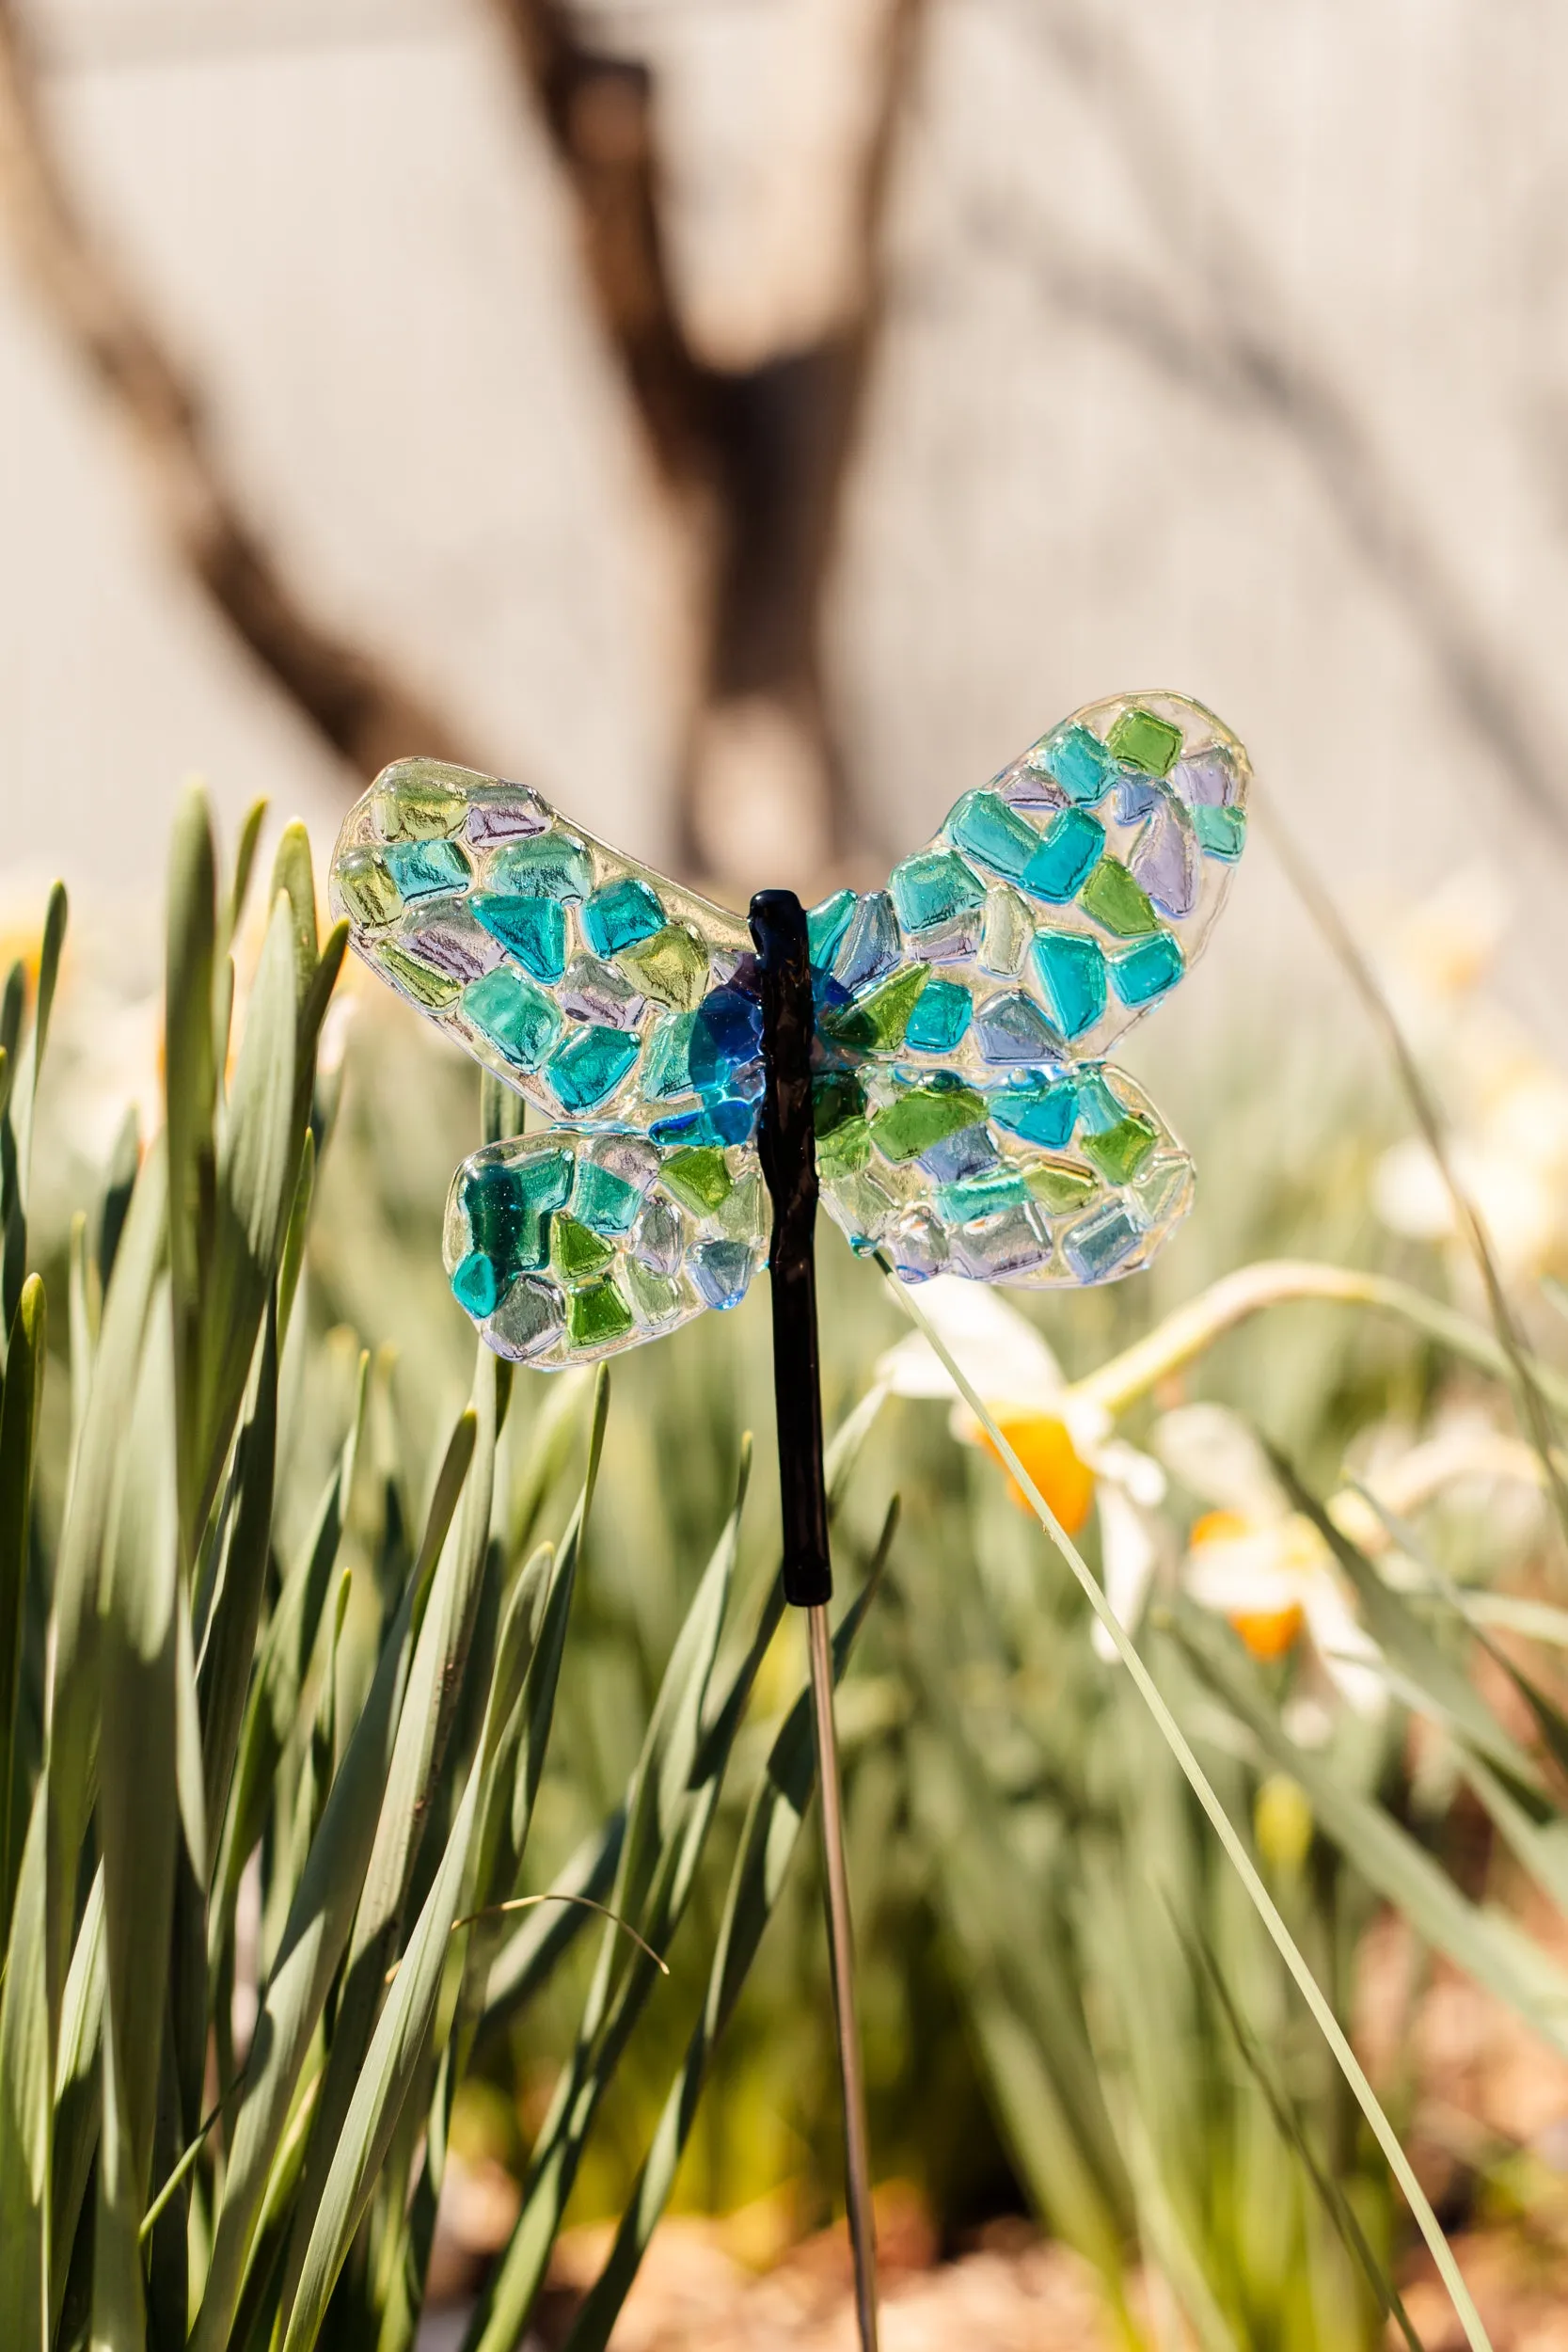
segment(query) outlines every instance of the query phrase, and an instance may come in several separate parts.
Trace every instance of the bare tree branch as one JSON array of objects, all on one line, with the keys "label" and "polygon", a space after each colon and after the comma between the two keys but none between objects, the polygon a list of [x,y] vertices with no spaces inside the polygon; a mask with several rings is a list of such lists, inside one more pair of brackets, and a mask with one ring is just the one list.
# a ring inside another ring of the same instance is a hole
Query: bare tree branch
[{"label": "bare tree branch", "polygon": [[690,866],[711,866],[714,844],[703,812],[703,743],[716,713],[757,704],[772,707],[800,740],[816,772],[820,809],[796,811],[801,830],[821,824],[820,855],[843,851],[851,824],[844,766],[821,665],[821,608],[883,303],[879,255],[896,132],[911,83],[918,0],[893,0],[875,123],[863,158],[856,213],[858,296],[849,316],[803,346],[735,369],[714,364],[696,353],[680,316],[667,250],[664,189],[656,139],[654,75],[644,60],[604,55],[579,31],[568,0],[496,0],[528,91],[541,112],[578,214],[585,264],[608,342],[619,360],[656,474],[675,508],[689,548],[696,653],[684,771],[678,782],[678,852]]},{"label": "bare tree branch", "polygon": [[51,132],[18,12],[10,0],[0,0],[0,202],[24,266],[45,310],[107,394],[143,465],[166,532],[176,553],[235,635],[326,744],[362,775],[412,750],[461,759],[467,755],[459,730],[398,678],[391,667],[319,615],[254,523],[213,444],[199,395],[146,316],[128,279],[81,215]]},{"label": "bare tree branch", "polygon": [[[1403,492],[1347,389],[1323,365],[1291,318],[1277,284],[1180,141],[1140,63],[1105,14],[1069,0],[1052,0],[1024,18],[1102,116],[1141,194],[1148,221],[1184,274],[1180,301],[1154,277],[1070,251],[1059,230],[1038,221],[1022,223],[1011,207],[986,205],[978,217],[988,244],[1015,249],[1037,273],[1051,299],[1212,401],[1263,421],[1286,437],[1313,472],[1349,540],[1398,603],[1426,647],[1441,685],[1518,795],[1560,845],[1568,842],[1560,763],[1538,734],[1528,687],[1450,567],[1414,501]],[[1196,220],[1202,231],[1187,238],[1182,225]]]}]

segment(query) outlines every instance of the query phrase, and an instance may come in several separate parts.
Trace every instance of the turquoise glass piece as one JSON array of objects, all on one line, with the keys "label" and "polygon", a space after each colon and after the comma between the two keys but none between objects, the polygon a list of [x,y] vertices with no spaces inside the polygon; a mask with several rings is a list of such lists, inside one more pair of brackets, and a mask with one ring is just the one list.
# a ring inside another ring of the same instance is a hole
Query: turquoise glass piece
[{"label": "turquoise glass piece", "polygon": [[657,894],[641,880],[630,876],[594,893],[584,904],[582,917],[584,932],[592,948],[599,957],[610,957],[661,931],[665,927],[665,914]]},{"label": "turquoise glass piece", "polygon": [[857,904],[857,893],[847,888],[834,893],[809,912],[807,917],[808,946],[811,963],[819,971],[831,964]]},{"label": "turquoise glass piece", "polygon": [[601,1236],[623,1233],[631,1229],[642,1207],[642,1196],[639,1188],[606,1167],[579,1159],[572,1200],[572,1215],[583,1225]]},{"label": "turquoise glass piece", "polygon": [[1036,939],[1033,951],[1035,968],[1053,1023],[1062,1037],[1070,1041],[1082,1036],[1101,1019],[1106,1005],[1105,959],[1098,942],[1085,933],[1041,932]]},{"label": "turquoise glass piece", "polygon": [[1032,999],[1020,991],[992,996],[975,1011],[974,1029],[981,1055],[989,1066],[1038,1065],[1057,1058],[1061,1043]]},{"label": "turquoise glass piece", "polygon": [[1244,846],[1246,819],[1244,810],[1239,807],[1199,803],[1192,809],[1193,823],[1199,846],[1206,855],[1229,864],[1239,860]]},{"label": "turquoise glass piece", "polygon": [[610,1094],[637,1060],[641,1048],[638,1037],[617,1028],[586,1024],[577,1027],[555,1050],[546,1066],[546,1075],[563,1110],[575,1114],[590,1110]]},{"label": "turquoise glass piece", "polygon": [[1029,755],[1030,765],[1044,769],[1069,801],[1081,806],[1089,806],[1101,800],[1117,777],[1117,758],[1088,728],[1080,724],[1067,727],[1049,739]]},{"label": "turquoise glass piece", "polygon": [[1019,887],[1029,895],[1051,903],[1064,903],[1077,894],[1103,850],[1105,836],[1102,825],[1083,811],[1075,808],[1061,811],[1039,839],[1034,854],[1018,879]]},{"label": "turquoise glass piece", "polygon": [[539,1068],[563,1026],[563,1017],[549,995],[519,973],[501,965],[465,989],[461,1001],[467,1017],[514,1065],[531,1073]]},{"label": "turquoise glass piece", "polygon": [[467,888],[471,869],[464,851],[452,841],[438,839],[389,843],[381,854],[401,898],[405,901]]},{"label": "turquoise glass piece", "polygon": [[[1111,1279],[1146,1263],[1192,1201],[1193,1165],[1142,1089],[1105,1060],[1117,1037],[1176,985],[1204,946],[1244,844],[1249,770],[1243,748],[1208,710],[1164,691],[1108,698],[1072,715],[954,805],[940,830],[895,864],[883,889],[836,889],[807,915],[815,1029],[811,1066],[820,1199],[858,1251],[879,1250],[911,1282],[935,1274],[1045,1287]],[[739,1297],[767,1250],[768,1212],[757,1136],[764,1095],[759,960],[745,918],[624,856],[517,785],[420,758],[395,764],[348,815],[332,866],[332,904],[357,955],[411,1005],[529,1101],[524,1133],[483,1148],[460,1172],[447,1201],[443,1250],[454,1291],[490,1345],[517,1361],[554,1371],[615,1351]]]},{"label": "turquoise glass piece", "polygon": [[471,1317],[483,1321],[493,1312],[499,1296],[499,1281],[495,1263],[481,1251],[472,1251],[462,1261],[451,1277],[451,1288],[458,1301]]},{"label": "turquoise glass piece", "polygon": [[947,820],[954,838],[965,852],[1008,881],[1020,881],[1040,848],[1041,834],[995,792],[980,791],[967,795],[958,803]]},{"label": "turquoise glass piece", "polygon": [[752,1250],[744,1242],[718,1241],[702,1244],[691,1252],[689,1262],[693,1281],[706,1305],[723,1311],[738,1304],[749,1283],[752,1264]]},{"label": "turquoise glass piece", "polygon": [[970,1025],[974,1008],[970,991],[960,982],[930,978],[918,998],[906,1025],[905,1044],[911,1050],[924,1053],[947,1053],[957,1047]]},{"label": "turquoise glass piece", "polygon": [[546,985],[560,981],[565,969],[566,922],[563,905],[556,898],[475,892],[468,902],[474,914],[488,933],[518,961],[532,978]]},{"label": "turquoise glass piece", "polygon": [[565,900],[581,900],[591,892],[593,880],[592,861],[584,845],[566,834],[552,831],[508,843],[493,852],[488,870],[489,885],[499,893],[528,897],[548,897]]},{"label": "turquoise glass piece", "polygon": [[1086,1285],[1099,1281],[1115,1272],[1145,1238],[1143,1231],[1119,1201],[1114,1200],[1072,1227],[1063,1238],[1063,1254],[1079,1280]]},{"label": "turquoise glass piece", "polygon": [[1071,1138],[1079,1111],[1077,1088],[1069,1078],[1053,1084],[1012,1085],[992,1096],[989,1109],[994,1123],[1028,1142],[1052,1151],[1063,1149]]},{"label": "turquoise glass piece", "polygon": [[695,1015],[691,1013],[669,1013],[657,1024],[647,1047],[642,1080],[645,1092],[654,1100],[663,1100],[694,1090],[689,1059]]},{"label": "turquoise glass piece", "polygon": [[1184,966],[1180,946],[1169,932],[1162,931],[1114,957],[1111,966],[1114,985],[1124,1005],[1141,1007],[1153,1002],[1180,981]]},{"label": "turquoise glass piece", "polygon": [[917,935],[945,925],[963,913],[983,903],[986,888],[959,856],[947,850],[911,857],[894,869],[888,885],[903,930]]}]

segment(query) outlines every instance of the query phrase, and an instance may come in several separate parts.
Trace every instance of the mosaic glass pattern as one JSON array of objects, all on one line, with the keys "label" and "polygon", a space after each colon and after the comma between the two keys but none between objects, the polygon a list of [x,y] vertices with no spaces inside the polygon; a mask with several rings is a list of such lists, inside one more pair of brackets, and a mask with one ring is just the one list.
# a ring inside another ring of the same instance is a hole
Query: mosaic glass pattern
[{"label": "mosaic glass pattern", "polygon": [[[1145,1266],[1191,1203],[1191,1160],[1139,1086],[1104,1059],[1115,1041],[1176,987],[1204,946],[1245,840],[1248,760],[1238,740],[1199,704],[1165,692],[1111,698],[1080,710],[954,807],[935,839],[897,865],[881,891],[836,891],[808,916],[816,1008],[816,1145],[824,1202],[857,1251],[883,1248],[909,1282],[946,1270],[974,1279],[1040,1286],[1100,1283]],[[387,982],[529,1101],[546,1126],[476,1153],[457,1173],[446,1211],[445,1255],[456,1296],[498,1352],[546,1370],[597,1359],[739,1300],[768,1253],[769,1216],[755,1138],[763,1085],[759,971],[745,919],[624,858],[519,786],[416,758],[388,768],[347,818],[332,864],[333,908],[351,921],[355,949]]]}]

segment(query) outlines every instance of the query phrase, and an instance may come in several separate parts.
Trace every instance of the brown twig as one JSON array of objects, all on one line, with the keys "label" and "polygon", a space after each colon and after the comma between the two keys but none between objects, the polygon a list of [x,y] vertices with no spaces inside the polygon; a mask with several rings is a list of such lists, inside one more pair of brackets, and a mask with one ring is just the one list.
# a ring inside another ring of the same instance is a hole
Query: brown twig
[{"label": "brown twig", "polygon": [[883,302],[878,259],[896,133],[911,83],[918,0],[891,0],[875,121],[863,153],[855,225],[857,291],[847,314],[801,345],[738,367],[702,357],[685,328],[672,277],[664,221],[665,195],[656,136],[654,72],[644,60],[603,54],[578,29],[567,0],[496,0],[526,87],[541,112],[578,215],[585,267],[607,341],[619,362],[655,473],[680,523],[691,596],[691,707],[678,795],[678,851],[689,866],[709,866],[701,774],[705,733],[717,712],[755,702],[773,707],[798,738],[817,775],[822,855],[842,850],[850,822],[844,766],[821,664],[821,608]]},{"label": "brown twig", "polygon": [[25,270],[43,307],[108,396],[143,465],[162,523],[175,552],[242,644],[326,743],[361,775],[411,750],[461,759],[467,755],[459,730],[395,675],[390,667],[316,613],[249,515],[215,448],[198,390],[151,324],[125,273],[79,210],[50,125],[14,0],[0,0],[0,206]]}]

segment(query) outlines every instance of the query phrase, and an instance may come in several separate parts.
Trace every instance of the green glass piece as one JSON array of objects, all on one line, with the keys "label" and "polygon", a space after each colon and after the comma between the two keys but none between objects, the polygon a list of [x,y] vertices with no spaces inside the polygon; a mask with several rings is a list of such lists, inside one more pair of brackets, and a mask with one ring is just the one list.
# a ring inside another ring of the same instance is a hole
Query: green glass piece
[{"label": "green glass piece", "polygon": [[1055,1215],[1079,1207],[1094,1194],[1098,1187],[1093,1176],[1067,1163],[1046,1162],[1025,1169],[1024,1181],[1031,1197],[1050,1214]]},{"label": "green glass piece", "polygon": [[382,837],[389,841],[439,838],[456,833],[463,820],[467,803],[463,792],[445,779],[451,773],[435,763],[402,763],[394,780],[374,795],[372,818]]},{"label": "green glass piece", "polygon": [[436,971],[407,954],[391,941],[375,946],[375,961],[393,979],[399,987],[423,1008],[430,1010],[444,1009],[454,1001],[459,993],[459,984],[448,975]]},{"label": "green glass piece", "polygon": [[[900,922],[907,933],[919,934],[949,923],[959,914],[982,903],[986,887],[958,855],[952,851],[934,851],[911,857],[893,869],[888,885]],[[1031,848],[1038,837],[1030,834]]]},{"label": "green glass piece", "polygon": [[641,1047],[637,1035],[606,1025],[575,1023],[566,1038],[551,1055],[546,1074],[564,1111],[577,1114],[594,1106],[610,1095],[637,1059]]},{"label": "green glass piece", "polygon": [[407,900],[465,889],[472,873],[466,854],[453,841],[439,839],[432,841],[414,841],[389,844],[384,854],[385,863],[403,899]]},{"label": "green glass piece", "polygon": [[1182,742],[1180,727],[1140,707],[1123,710],[1108,733],[1107,747],[1119,762],[1157,776],[1165,775],[1177,758]]},{"label": "green glass piece", "polygon": [[675,1199],[698,1216],[711,1215],[723,1201],[731,1188],[732,1182],[722,1150],[716,1146],[699,1146],[673,1152],[660,1167],[659,1181]]},{"label": "green glass piece", "polygon": [[592,887],[592,864],[585,845],[567,834],[556,830],[508,843],[495,851],[489,863],[488,879],[493,889],[501,894],[578,900],[587,897]]},{"label": "green glass piece", "polygon": [[1092,918],[1117,936],[1127,938],[1148,934],[1159,929],[1156,914],[1147,895],[1124,863],[1110,857],[1101,857],[1082,890],[1079,903]]},{"label": "green glass piece", "polygon": [[394,919],[402,904],[397,889],[382,859],[370,850],[360,849],[344,853],[336,868],[340,891],[352,915],[360,926],[374,927]]},{"label": "green glass piece", "polygon": [[1093,1026],[1104,1011],[1106,994],[1104,959],[1097,942],[1087,934],[1041,931],[1034,941],[1033,959],[1053,1023],[1063,1038],[1074,1040]]},{"label": "green glass piece", "polygon": [[948,1223],[962,1224],[1006,1210],[1027,1206],[1030,1197],[1022,1177],[1014,1169],[1005,1165],[994,1169],[937,1189],[938,1211]]},{"label": "green glass piece", "polygon": [[1087,806],[1101,800],[1116,779],[1117,771],[1114,756],[1091,731],[1081,725],[1074,725],[1035,746],[1027,755],[1029,765],[1049,774],[1072,803]]},{"label": "green glass piece", "polygon": [[627,1300],[612,1279],[605,1279],[571,1293],[567,1302],[567,1321],[569,1346],[578,1351],[610,1346],[626,1336],[633,1327],[633,1314]]},{"label": "green glass piece", "polygon": [[1030,895],[1052,903],[1065,903],[1078,892],[1104,848],[1104,830],[1096,819],[1076,807],[1060,811],[1039,840],[1036,851],[1019,879],[1019,887]]},{"label": "green glass piece", "polygon": [[909,1019],[905,1040],[908,1049],[925,1053],[948,1053],[958,1045],[970,1025],[974,1008],[969,990],[958,982],[934,978],[928,981]]},{"label": "green glass piece", "polygon": [[847,1072],[829,1072],[813,1079],[813,1106],[815,1134],[819,1143],[841,1124],[863,1116],[864,1105],[863,1089],[858,1076]]},{"label": "green glass piece", "polygon": [[1245,837],[1246,818],[1244,809],[1234,805],[1199,805],[1191,810],[1194,828],[1200,845],[1206,855],[1232,864],[1241,856]]},{"label": "green glass piece", "polygon": [[516,1066],[530,1073],[538,1068],[562,1030],[563,1018],[550,997],[518,972],[500,966],[470,984],[463,992],[462,1008],[468,1020]]},{"label": "green glass piece", "polygon": [[1184,966],[1181,949],[1173,935],[1163,930],[1113,959],[1111,968],[1115,986],[1123,1002],[1130,1007],[1143,1007],[1164,994],[1180,978]]},{"label": "green glass piece", "polygon": [[893,1052],[902,1043],[909,1018],[926,984],[931,968],[924,962],[899,968],[852,1004],[821,1016],[820,1028],[829,1038],[847,1047],[869,1052]]},{"label": "green glass piece", "polygon": [[613,1262],[615,1253],[611,1247],[574,1216],[562,1212],[552,1218],[550,1248],[550,1267],[563,1287],[574,1288],[601,1275]]},{"label": "green glass piece", "polygon": [[986,1119],[986,1100],[974,1089],[961,1086],[949,1089],[921,1087],[901,1089],[887,1105],[872,1115],[869,1124],[872,1138],[883,1158],[896,1163],[917,1157],[945,1138]]},{"label": "green glass piece", "polygon": [[660,932],[665,927],[664,910],[653,889],[638,877],[626,877],[594,894],[583,908],[583,929],[591,947],[602,958],[609,958]]},{"label": "green glass piece", "polygon": [[1155,1147],[1158,1133],[1152,1121],[1135,1111],[1123,1117],[1116,1125],[1082,1138],[1082,1150],[1111,1184],[1123,1185],[1133,1178]]},{"label": "green glass piece", "polygon": [[643,1093],[651,1099],[662,1100],[692,1091],[693,1083],[689,1067],[689,1053],[695,1020],[692,1012],[671,1012],[662,1019],[651,1036],[646,1052],[641,1083]]},{"label": "green glass piece", "polygon": [[975,791],[965,796],[949,815],[948,828],[963,850],[1009,881],[1017,881],[1024,873],[1040,844],[1041,835],[998,794],[989,791]]},{"label": "green glass piece", "polygon": [[451,1277],[451,1287],[454,1295],[467,1312],[477,1320],[483,1320],[493,1312],[499,1296],[500,1286],[497,1267],[489,1257],[479,1251],[471,1251],[460,1263]]},{"label": "green glass piece", "polygon": [[809,961],[819,972],[831,963],[858,902],[858,893],[847,888],[836,892],[809,911],[807,916]]},{"label": "green glass piece", "polygon": [[641,1208],[642,1196],[636,1185],[592,1160],[578,1160],[572,1207],[574,1216],[598,1234],[620,1234],[629,1230]]},{"label": "green glass piece", "polygon": [[565,967],[566,926],[564,909],[559,900],[544,898],[480,892],[472,895],[468,904],[480,923],[535,979],[546,984],[560,981]]},{"label": "green glass piece", "polygon": [[870,1160],[872,1149],[870,1131],[866,1120],[861,1117],[851,1117],[841,1121],[826,1136],[816,1140],[816,1154],[818,1172],[824,1181],[840,1182],[864,1168]]},{"label": "green glass piece", "polygon": [[619,951],[618,966],[633,979],[642,994],[675,1010],[691,1010],[701,999],[705,990],[708,967],[707,953],[684,927],[673,925]]},{"label": "green glass piece", "polygon": [[641,1322],[657,1327],[673,1321],[695,1302],[677,1275],[667,1275],[647,1267],[634,1258],[626,1261],[626,1273],[636,1311]]}]

